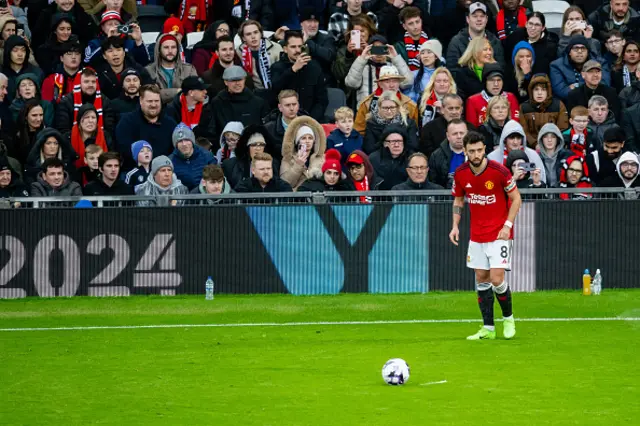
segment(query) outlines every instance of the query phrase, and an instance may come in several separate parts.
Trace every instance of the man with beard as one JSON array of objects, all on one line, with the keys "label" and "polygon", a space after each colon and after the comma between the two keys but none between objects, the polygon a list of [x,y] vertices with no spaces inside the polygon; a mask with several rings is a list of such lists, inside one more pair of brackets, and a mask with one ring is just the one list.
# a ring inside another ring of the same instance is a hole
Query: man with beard
[{"label": "man with beard", "polygon": [[589,15],[588,22],[593,26],[593,36],[603,42],[606,41],[606,33],[612,30],[616,30],[620,31],[625,39],[630,40],[636,39],[638,33],[640,22],[640,16],[637,11],[629,6],[629,0],[610,0],[609,4],[604,4]]},{"label": "man with beard", "polygon": [[175,35],[169,34],[162,34],[158,39],[154,49],[154,63],[147,66],[146,69],[152,78],[161,89],[162,98],[162,102],[166,104],[171,101],[175,95],[179,94],[183,80],[190,76],[198,76],[195,68],[190,64],[184,63],[179,60],[179,43]]},{"label": "man with beard", "polygon": [[110,196],[133,195],[134,192],[132,187],[119,178],[121,168],[120,157],[119,153],[115,152],[104,152],[98,157],[98,162],[100,174],[100,178],[89,183],[84,187],[83,194],[89,196]]},{"label": "man with beard", "polygon": [[587,107],[589,100],[595,95],[600,95],[606,98],[610,108],[616,117],[620,117],[621,112],[620,107],[620,103],[615,89],[602,83],[602,65],[598,62],[594,60],[589,60],[583,66],[581,74],[585,84],[577,87],[571,90],[568,95],[567,105],[567,110],[570,111],[577,106],[582,106]]},{"label": "man with beard", "polygon": [[[208,93],[211,100],[218,94],[226,88],[224,83],[223,76],[224,71],[233,65],[237,65],[241,66],[241,61],[235,52],[233,39],[228,36],[224,36],[217,40],[217,48],[216,52],[218,58],[210,69],[204,72],[202,78],[209,86]],[[252,77],[247,75],[245,82],[245,86],[252,90],[254,86]]]},{"label": "man with beard", "polygon": [[291,186],[284,180],[274,175],[273,170],[273,157],[267,153],[257,153],[253,158],[251,164],[251,177],[246,177],[235,186],[235,191],[239,193],[274,192],[292,192]]},{"label": "man with beard", "polygon": [[268,114],[268,108],[266,102],[261,98],[253,94],[250,90],[245,87],[245,83],[247,75],[243,68],[234,65],[226,69],[223,75],[224,82],[226,89],[218,94],[212,101],[213,120],[212,125],[213,141],[219,140],[220,134],[228,122],[235,121],[240,121],[246,127],[250,125],[258,125],[262,124],[262,118]]},{"label": "man with beard", "polygon": [[101,47],[102,55],[104,62],[97,70],[101,92],[106,97],[111,100],[117,98],[121,91],[122,72],[127,68],[134,69],[138,72],[142,84],[151,84],[152,80],[146,70],[139,65],[133,60],[127,57],[124,45],[124,40],[116,35],[103,40]]},{"label": "man with beard", "polygon": [[285,54],[281,55],[281,60],[272,65],[272,72],[273,90],[277,93],[286,89],[295,90],[298,94],[301,107],[307,111],[311,117],[318,121],[323,121],[326,108],[328,104],[328,97],[321,66],[309,55],[302,52],[303,44],[303,35],[298,32],[290,31],[285,34]]},{"label": "man with beard", "polygon": [[167,115],[171,117],[178,123],[184,123],[195,133],[195,137],[204,137],[212,140],[213,134],[210,133],[210,127],[212,116],[210,100],[207,95],[207,86],[202,78],[196,76],[186,77],[182,84],[181,91],[172,101],[167,107]]},{"label": "man with beard", "polygon": [[[600,186],[604,187],[625,188],[627,189],[640,187],[640,180],[637,179],[639,172],[640,162],[637,155],[632,152],[625,152],[620,157],[616,166],[617,175],[606,178]],[[638,192],[632,191],[624,192],[626,193],[620,195],[621,198],[630,199],[638,199]]]},{"label": "man with beard", "polygon": [[620,126],[614,125],[606,130],[604,133],[603,145],[586,157],[587,166],[590,173],[591,180],[597,185],[609,178],[617,176],[617,164],[622,154],[626,151],[625,146],[626,135]]},{"label": "man with beard", "polygon": [[[599,59],[597,58],[592,58],[588,48],[589,44],[586,38],[581,35],[571,36],[564,55],[552,62],[550,66],[550,78],[552,85],[553,94],[564,102],[567,102],[569,91],[584,84],[584,80],[581,73],[584,65],[589,59]],[[606,70],[602,70],[602,82],[608,86],[610,83],[610,73]]]},{"label": "man with beard", "polygon": [[300,20],[303,37],[303,41],[307,47],[310,56],[319,63],[325,77],[326,84],[330,87],[334,87],[336,83],[330,68],[336,56],[336,47],[334,39],[330,35],[321,33],[319,29],[320,22],[317,13],[313,7],[305,7],[300,14]]},{"label": "man with beard", "polygon": [[82,50],[80,43],[76,40],[71,40],[62,44],[59,51],[60,57],[60,64],[57,65],[56,72],[46,77],[42,85],[41,93],[42,99],[56,104],[60,102],[64,96],[72,92],[74,85],[75,77],[80,68],[82,58],[81,54]]},{"label": "man with beard", "polygon": [[119,96],[112,103],[112,108],[117,122],[118,122],[122,114],[135,110],[139,104],[139,91],[142,84],[141,83],[140,73],[135,68],[127,68],[119,75],[122,82],[122,87]]},{"label": "man with beard", "polygon": [[175,120],[165,114],[162,110],[160,89],[154,85],[145,85],[140,88],[140,107],[133,112],[123,114],[116,128],[116,150],[123,156],[125,170],[129,170],[135,167],[136,163],[132,157],[131,146],[134,142],[141,140],[149,141],[153,149],[154,155],[162,156],[170,154],[173,149],[172,134],[177,124]]},{"label": "man with beard", "polygon": [[76,117],[79,109],[85,103],[93,104],[98,112],[99,125],[103,127],[104,131],[111,135],[114,129],[114,119],[109,99],[102,96],[99,89],[96,71],[88,67],[83,69],[76,75],[73,93],[66,94],[56,108],[54,127],[63,134],[70,132],[76,121]]}]

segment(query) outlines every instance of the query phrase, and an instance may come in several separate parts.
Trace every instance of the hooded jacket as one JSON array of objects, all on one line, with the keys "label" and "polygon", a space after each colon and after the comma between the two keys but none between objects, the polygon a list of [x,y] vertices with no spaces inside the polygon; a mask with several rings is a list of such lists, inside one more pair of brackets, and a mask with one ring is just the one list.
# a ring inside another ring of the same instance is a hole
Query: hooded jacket
[{"label": "hooded jacket", "polygon": [[[573,155],[562,161],[561,166],[559,180],[556,187],[561,188],[591,188],[594,187],[590,178],[589,169],[583,157]],[[579,181],[575,184],[569,183],[567,173],[569,167],[573,161],[578,161],[582,164],[583,174]],[[558,195],[561,200],[575,200],[588,199],[592,198],[592,194],[588,193],[562,193]]]},{"label": "hooded jacket", "polygon": [[[223,200],[215,198],[208,198],[203,200],[195,200],[188,204],[211,205],[219,204]],[[200,183],[188,193],[198,195],[207,195],[206,189],[202,183]],[[221,194],[226,195],[234,192],[225,176],[222,190]]]},{"label": "hooded jacket", "polygon": [[7,156],[5,155],[0,155],[0,164],[3,168],[8,167],[11,173],[11,180],[8,186],[0,189],[0,198],[23,197],[29,197],[29,192],[27,186],[23,183],[15,169],[11,165]]},{"label": "hooded jacket", "polygon": [[[636,165],[640,166],[640,161],[636,153],[630,152],[625,152],[620,157],[616,165],[617,174],[607,178],[602,181],[600,186],[604,187],[629,188],[640,188],[640,179],[638,179],[640,171],[630,180],[625,179],[620,169],[621,163],[630,161],[635,163]],[[633,194],[626,194],[622,197],[628,199],[630,198],[638,199],[638,193],[636,192],[633,197],[629,196]]]},{"label": "hooded jacket", "polygon": [[240,121],[246,127],[252,125],[261,125],[263,117],[267,115],[269,111],[267,104],[262,98],[253,94],[249,89],[245,88],[243,92],[238,94],[232,94],[227,90],[220,92],[211,102],[211,107],[213,115],[211,134],[214,142],[219,138],[223,128],[228,122],[235,121]]},{"label": "hooded jacket", "polygon": [[[31,50],[26,41],[22,37],[15,35],[11,35],[4,43],[3,62],[2,71],[8,78],[7,94],[5,100],[11,101],[15,97],[17,85],[16,80],[21,75],[30,73],[35,75],[37,79],[37,85],[39,88],[43,80],[43,74],[41,69],[29,63],[29,60],[31,56]],[[14,71],[10,66],[11,61],[10,56],[12,49],[19,46],[25,47],[26,53],[23,65],[19,72]]]},{"label": "hooded jacket", "polygon": [[241,123],[237,122],[230,122],[225,125],[223,130],[220,135],[219,142],[219,148],[216,152],[215,157],[218,164],[221,164],[223,160],[236,157],[235,150],[230,152],[225,156],[223,154],[227,148],[226,138],[225,140],[224,134],[228,132],[232,132],[237,134],[242,135],[244,128]]},{"label": "hooded jacket", "polygon": [[[102,96],[112,100],[117,99],[123,91],[122,84],[122,79],[117,76],[109,64],[105,60],[96,70],[98,77]],[[140,83],[141,85],[152,84],[153,81],[146,69],[133,60],[129,56],[125,55],[123,71],[129,68],[134,69],[139,73]]]},{"label": "hooded jacket", "polygon": [[[7,23],[14,22],[16,25],[22,22],[16,17],[8,14],[0,15],[0,32],[3,30]],[[4,57],[4,40],[0,40],[0,65],[4,64],[3,63]],[[29,59],[31,64],[35,66],[39,65],[32,54]],[[25,28],[25,34],[30,40],[30,34],[26,34],[28,24]],[[11,7],[13,11],[15,6],[11,6]],[[16,9],[23,10],[16,7],[15,8]]]},{"label": "hooded jacket", "polygon": [[36,197],[44,197],[53,196],[57,197],[76,196],[83,196],[81,186],[76,182],[71,180],[69,173],[64,170],[64,179],[62,185],[58,188],[51,187],[43,178],[43,174],[41,171],[37,177],[37,181],[31,184],[31,196]]},{"label": "hooded jacket", "polygon": [[492,160],[504,165],[506,164],[507,152],[505,140],[508,136],[515,133],[521,135],[523,138],[523,149],[530,161],[536,164],[536,168],[541,169],[541,181],[547,183],[546,171],[543,163],[540,157],[536,151],[526,146],[526,136],[523,128],[521,124],[513,120],[509,120],[505,125],[501,135],[499,144],[497,149],[490,153],[487,157],[490,160]]},{"label": "hooded jacket", "polygon": [[160,34],[157,39],[154,49],[154,62],[145,67],[150,76],[161,89],[162,104],[168,103],[174,96],[180,92],[183,80],[190,76],[198,76],[195,68],[190,64],[182,63],[178,54],[175,60],[175,64],[173,78],[171,87],[170,88],[165,74],[162,70],[160,52],[161,43],[159,41],[165,36],[169,36],[174,37],[169,34]]},{"label": "hooded jacket", "polygon": [[498,96],[505,96],[509,102],[511,110],[510,118],[517,121],[519,120],[519,113],[520,106],[518,100],[514,94],[504,90],[505,79],[504,74],[498,64],[486,64],[483,69],[483,74],[482,82],[484,89],[480,92],[469,97],[466,102],[465,113],[466,121],[477,127],[481,126],[486,121],[487,115],[487,107],[489,101],[493,96],[488,93],[487,88],[488,77],[492,72],[501,71],[503,82],[503,90]]},{"label": "hooded jacket", "polygon": [[398,157],[393,158],[389,149],[383,146],[379,149],[371,154],[369,158],[375,171],[383,180],[379,189],[384,190],[390,190],[395,186],[405,182],[408,178],[406,170],[408,163],[408,157],[411,152],[406,142],[408,138],[407,132],[403,127],[395,125],[391,125],[384,130],[381,136],[381,140],[386,139],[390,134],[395,133],[400,134],[405,142],[403,151]]},{"label": "hooded jacket", "polygon": [[[551,123],[546,123],[540,130],[538,137],[538,142],[539,154],[544,166],[548,187],[553,187],[558,183],[561,161],[574,154],[570,150],[566,149],[563,135],[555,124]],[[547,153],[543,144],[543,137],[551,132],[557,139],[557,144],[555,150],[551,153]]]},{"label": "hooded jacket", "polygon": [[[561,131],[569,128],[569,117],[566,108],[562,102],[554,97],[549,79],[546,75],[537,75],[532,78],[529,87],[529,100],[521,105],[520,118],[520,122],[526,134],[526,141],[528,146],[535,149],[538,141],[538,134],[540,130],[546,123],[555,123]],[[534,87],[540,84],[544,85],[547,90],[547,97],[544,101],[539,103],[534,100],[533,93]]]},{"label": "hooded jacket", "polygon": [[[54,122],[54,106],[49,102],[44,100],[40,100],[39,103],[43,110],[45,127],[52,126]],[[16,80],[16,92],[20,84],[24,80],[30,80],[36,85],[36,93],[35,97],[39,99],[41,98],[40,88],[40,84],[36,75],[29,73],[19,75]],[[17,121],[19,114],[26,102],[23,98],[19,97],[16,95],[9,107],[12,114],[12,119],[14,123]]]},{"label": "hooded jacket", "polygon": [[42,160],[41,155],[42,147],[47,138],[51,136],[55,137],[59,145],[59,158],[63,161],[65,170],[73,177],[75,173],[74,163],[78,157],[69,141],[60,134],[56,129],[50,128],[44,128],[39,134],[27,158],[25,165],[25,183],[30,184],[36,181],[41,171]]},{"label": "hooded jacket", "polygon": [[[146,182],[135,187],[135,194],[139,196],[156,196],[179,195],[188,194],[188,190],[177,177],[174,172],[171,185],[167,188],[160,187],[155,181],[155,176],[149,176]],[[165,198],[157,198],[153,200],[136,201],[137,206],[153,207],[154,206],[167,206]],[[173,200],[176,201],[176,205],[184,205],[186,200]]]},{"label": "hooded jacket", "polygon": [[[362,158],[364,162],[365,170],[365,176],[369,183],[369,191],[379,190],[383,183],[383,179],[379,176],[377,174],[370,160],[369,156],[360,150],[354,150],[351,154],[356,154]],[[346,180],[349,186],[350,190],[356,190],[354,182],[350,174],[348,172]]]},{"label": "hooded jacket", "polygon": [[268,153],[274,158],[273,163],[273,176],[279,176],[279,168],[280,164],[277,159],[281,156],[276,155],[276,150],[275,145],[268,132],[263,126],[259,125],[246,126],[240,137],[235,150],[235,156],[227,159],[222,162],[222,166],[225,177],[233,189],[245,178],[251,177],[251,158],[250,158],[248,142],[251,136],[255,134],[260,134],[264,137],[266,144],[264,152]]},{"label": "hooded jacket", "polygon": [[591,182],[595,185],[600,185],[603,181],[612,176],[616,176],[617,165],[622,154],[628,150],[626,144],[622,148],[622,150],[616,158],[609,157],[601,145],[597,150],[591,152],[585,158],[585,162],[589,170]]},{"label": "hooded jacket", "polygon": [[[296,117],[289,125],[283,139],[282,154],[282,162],[280,168],[280,177],[291,185],[295,191],[306,179],[318,178],[322,177],[322,166],[324,162],[324,154],[326,150],[326,137],[321,125],[317,121],[310,117]],[[301,166],[296,160],[297,152],[296,134],[301,126],[308,126],[314,131],[314,145],[305,166]]]},{"label": "hooded jacket", "polygon": [[[589,45],[584,37],[580,36],[571,38],[563,55],[551,63],[549,75],[553,89],[553,93],[562,100],[566,101],[570,90],[570,86],[574,84],[583,85],[584,81],[579,71],[575,69],[574,65],[570,60],[569,52],[577,40],[581,40],[579,44]],[[602,84],[608,85],[611,83],[609,70],[603,67],[602,72]],[[602,64],[602,59],[589,52],[586,60],[595,59]]]},{"label": "hooded jacket", "polygon": [[174,166],[174,173],[189,190],[197,187],[200,183],[204,167],[210,164],[217,164],[216,160],[210,152],[205,150],[196,144],[193,144],[193,154],[187,160],[176,146],[173,152],[169,157]]}]

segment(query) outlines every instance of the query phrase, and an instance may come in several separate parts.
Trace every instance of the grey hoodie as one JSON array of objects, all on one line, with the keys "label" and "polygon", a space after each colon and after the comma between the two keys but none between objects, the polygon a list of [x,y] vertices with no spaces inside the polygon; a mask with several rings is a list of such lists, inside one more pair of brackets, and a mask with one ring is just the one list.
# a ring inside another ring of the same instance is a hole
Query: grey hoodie
[{"label": "grey hoodie", "polygon": [[516,133],[522,136],[523,140],[524,151],[529,159],[529,161],[535,163],[537,168],[541,169],[541,181],[547,183],[547,177],[544,165],[540,157],[536,151],[530,148],[526,147],[526,136],[523,128],[517,121],[509,120],[505,125],[501,134],[498,149],[496,149],[487,156],[488,160],[492,160],[504,165],[505,161],[504,154],[506,137],[514,133]]},{"label": "grey hoodie", "polygon": [[[155,181],[155,176],[149,176],[148,180],[144,183],[136,186],[135,191],[137,196],[154,196],[179,195],[188,194],[188,190],[177,177],[174,172],[173,176],[172,183],[168,188],[161,188]],[[167,199],[162,198],[158,198],[155,200],[137,201],[137,206],[166,206]],[[177,200],[177,205],[183,205],[186,200]]]},{"label": "grey hoodie", "polygon": [[[190,203],[196,203],[204,205],[214,205],[220,203],[221,200],[216,198],[209,198],[205,200],[198,200]],[[190,191],[190,194],[205,195],[207,194],[201,182],[198,186]],[[226,178],[224,178],[224,182],[222,192],[221,194],[225,195],[234,192],[231,187]]]},{"label": "grey hoodie", "polygon": [[[220,136],[220,147],[216,153],[215,156],[218,164],[221,164],[223,160],[222,157],[223,150],[226,148],[226,141],[223,133],[230,132],[237,133],[239,136],[243,134],[244,127],[242,123],[238,121],[231,121],[226,124]],[[229,158],[235,158],[235,150],[230,153]]]},{"label": "grey hoodie", "polygon": [[[560,162],[565,155],[560,155],[562,158],[558,158],[560,153],[562,152],[570,155],[571,153],[567,150],[565,150],[564,140],[561,130],[553,123],[547,123],[540,129],[537,140],[540,150],[539,155],[543,163],[547,178],[547,185],[550,187],[554,187],[558,181],[559,167]],[[555,135],[557,139],[557,145],[555,151],[551,154],[547,154],[543,145],[543,137],[550,133]]]},{"label": "grey hoodie", "polygon": [[634,162],[640,166],[640,162],[636,154],[628,151],[622,154],[618,160],[616,165],[616,169],[619,176],[621,180],[625,186],[625,188],[629,188],[635,181],[639,177],[636,175],[632,180],[626,180],[623,176],[620,170],[620,166],[622,162],[630,161]]}]

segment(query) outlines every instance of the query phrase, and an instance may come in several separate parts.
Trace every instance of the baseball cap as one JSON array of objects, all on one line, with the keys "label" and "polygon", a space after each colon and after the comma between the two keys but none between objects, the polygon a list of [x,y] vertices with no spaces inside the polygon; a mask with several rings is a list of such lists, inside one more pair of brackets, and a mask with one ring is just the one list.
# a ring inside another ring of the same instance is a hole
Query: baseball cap
[{"label": "baseball cap", "polygon": [[360,155],[356,153],[351,153],[353,154],[350,154],[345,163],[348,164],[350,163],[355,164],[364,164],[364,159]]},{"label": "baseball cap", "polygon": [[588,60],[583,66],[582,70],[583,72],[587,72],[593,69],[598,69],[602,70],[602,66],[601,65],[598,61],[594,60]]},{"label": "baseball cap", "polygon": [[205,84],[204,80],[200,77],[194,76],[189,76],[183,80],[181,87],[182,93],[186,93],[191,90],[206,90],[210,85]]},{"label": "baseball cap", "polygon": [[471,15],[475,12],[479,10],[483,11],[486,15],[487,13],[487,7],[484,3],[478,2],[474,2],[476,3],[472,3],[469,7],[469,15]]},{"label": "baseball cap", "polygon": [[245,71],[241,66],[234,65],[224,70],[223,76],[223,80],[228,81],[236,81],[246,79],[247,75]]}]

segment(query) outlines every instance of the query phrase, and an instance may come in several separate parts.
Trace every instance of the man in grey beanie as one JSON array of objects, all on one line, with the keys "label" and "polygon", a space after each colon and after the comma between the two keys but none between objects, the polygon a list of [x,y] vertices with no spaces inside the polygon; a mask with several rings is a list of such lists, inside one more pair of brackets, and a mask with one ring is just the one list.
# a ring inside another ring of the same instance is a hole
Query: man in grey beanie
[{"label": "man in grey beanie", "polygon": [[185,200],[170,200],[161,196],[166,196],[188,194],[188,190],[176,176],[174,173],[174,168],[173,164],[169,158],[163,155],[152,159],[150,176],[146,182],[136,187],[136,195],[141,196],[156,196],[156,200],[146,200],[137,202],[137,206],[154,207],[152,206],[183,205]]},{"label": "man in grey beanie", "polygon": [[180,123],[173,132],[172,137],[172,142],[175,149],[169,157],[173,164],[175,174],[184,184],[190,190],[197,187],[201,180],[204,167],[210,164],[217,164],[217,161],[211,152],[205,150],[195,143],[196,138],[194,133],[185,123]]}]

